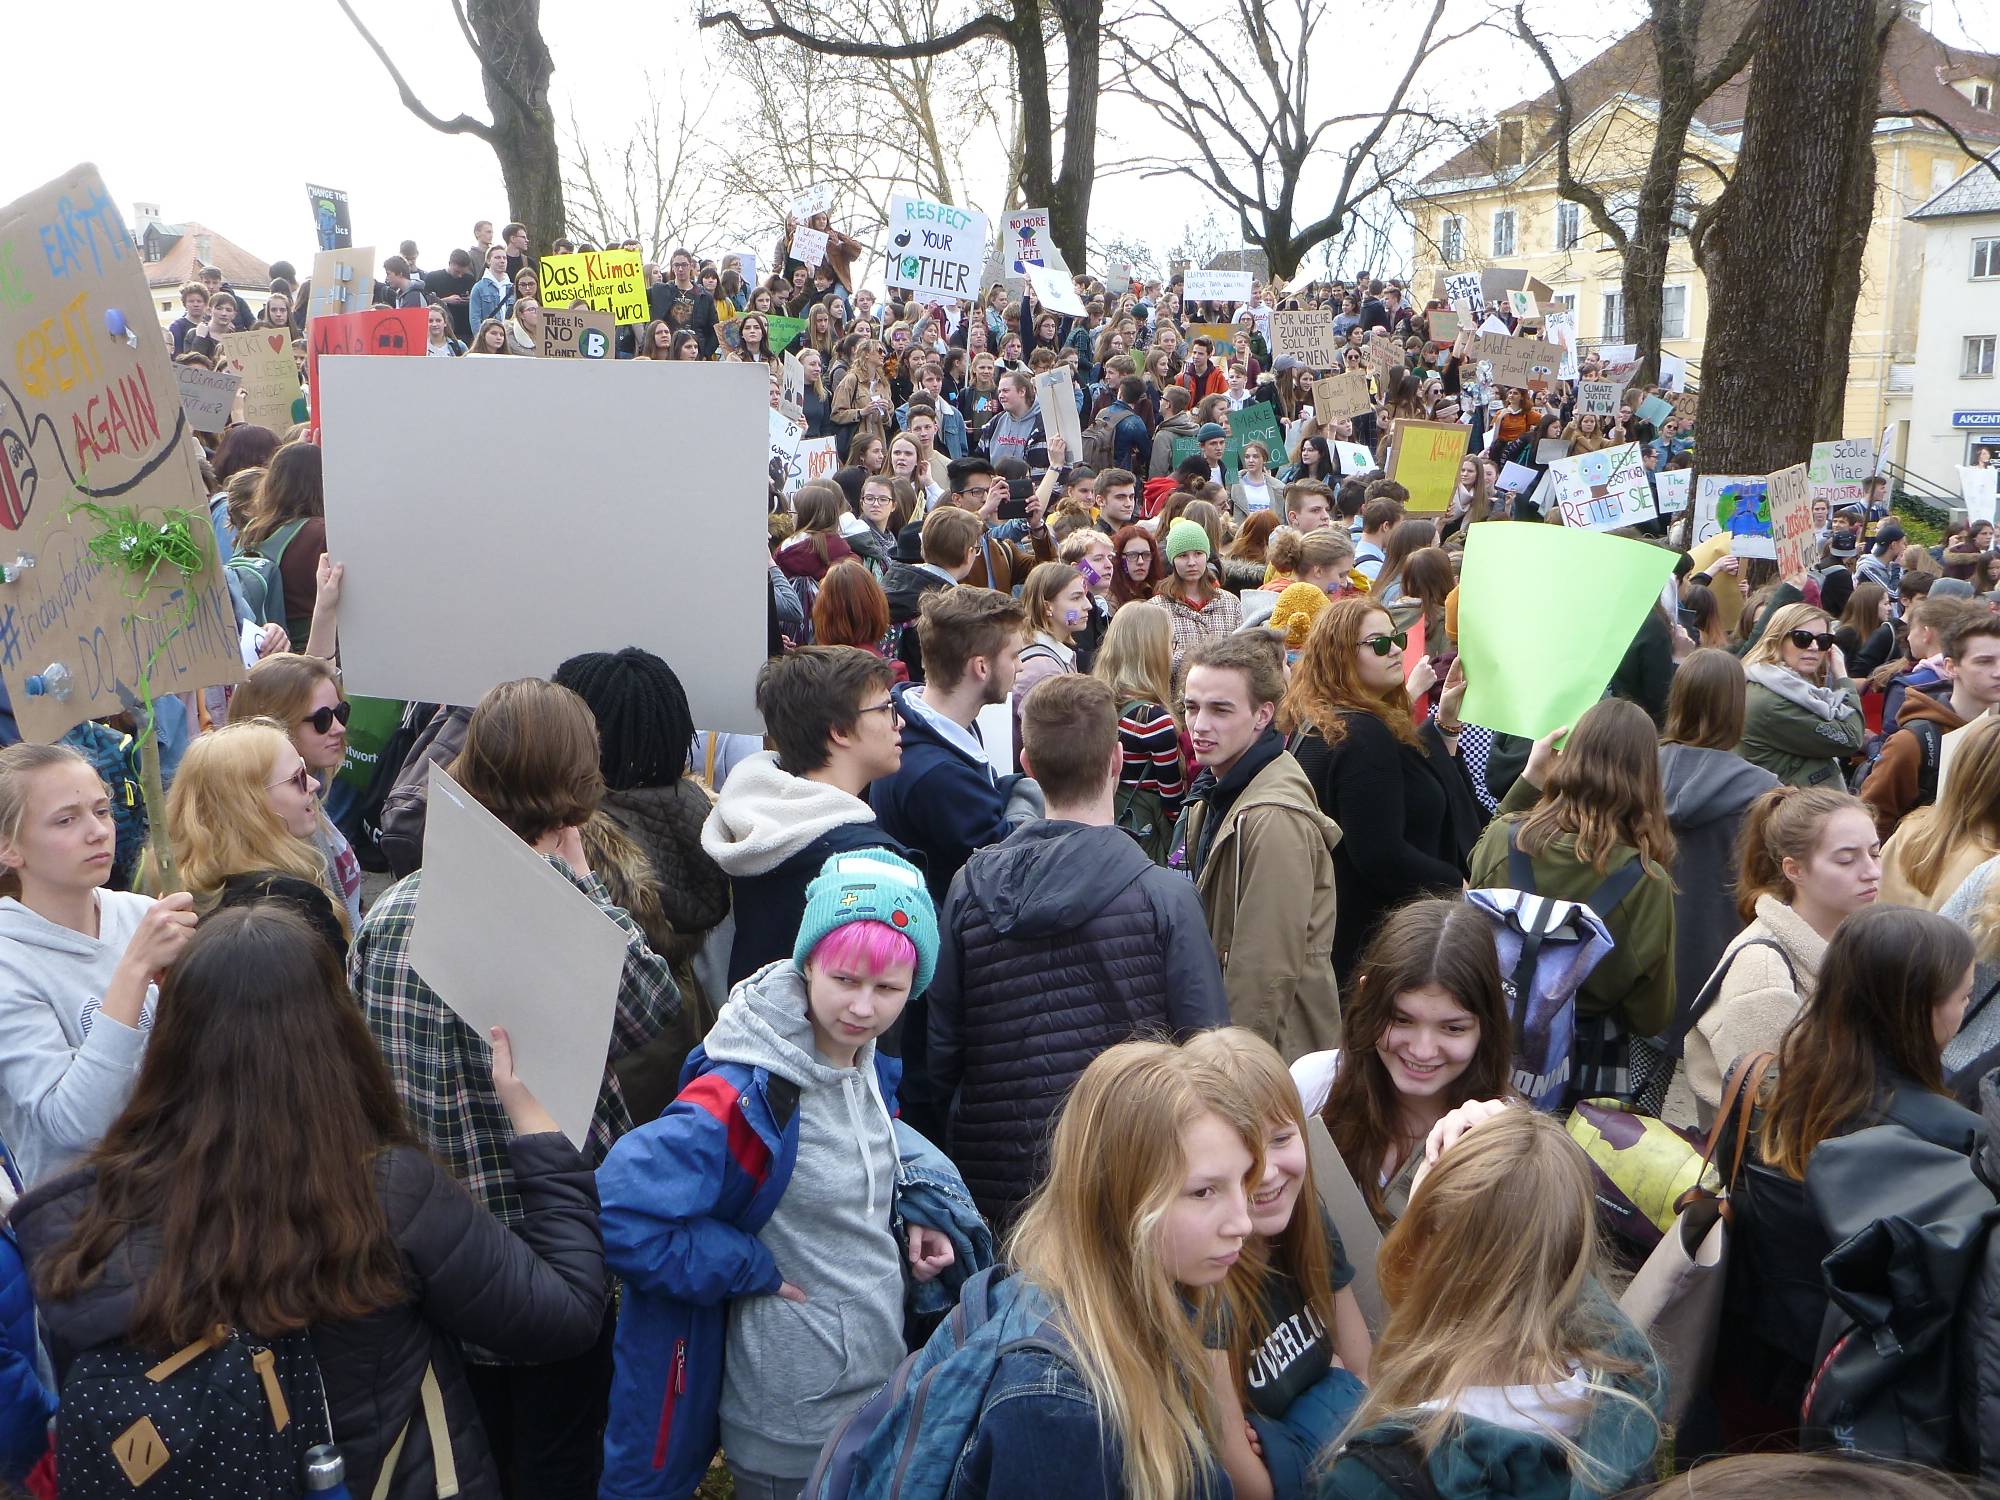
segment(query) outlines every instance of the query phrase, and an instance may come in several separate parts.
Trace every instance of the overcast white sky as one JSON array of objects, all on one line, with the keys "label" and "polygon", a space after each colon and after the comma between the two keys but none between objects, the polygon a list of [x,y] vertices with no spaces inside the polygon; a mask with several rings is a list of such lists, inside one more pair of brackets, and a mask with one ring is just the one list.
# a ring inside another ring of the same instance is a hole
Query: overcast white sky
[{"label": "overcast white sky", "polygon": [[[387,76],[331,0],[207,0],[192,11],[119,0],[88,9],[2,0],[10,77],[0,96],[0,201],[10,201],[85,159],[98,164],[114,199],[129,216],[134,201],[158,202],[167,221],[198,220],[264,259],[290,258],[304,268],[314,248],[306,182],[347,189],[357,242],[388,253],[406,236],[418,240],[426,267],[442,264],[446,249],[468,243],[475,218],[507,218],[497,164],[477,137],[439,135],[404,110]],[[694,4],[609,9],[591,0],[543,0],[543,26],[556,61],[554,88],[563,118],[574,96],[588,135],[616,140],[644,97],[643,68],[673,78],[687,59],[705,92],[716,87],[693,24]],[[357,8],[395,56],[426,103],[441,115],[485,114],[475,65],[443,0],[356,0]],[[1099,181],[1091,225],[1098,235],[1132,231],[1164,248],[1203,210],[1193,186],[1179,180],[1167,187],[1116,177]],[[1497,39],[1462,45],[1438,79],[1461,105],[1495,108],[1538,89],[1538,75],[1522,50]],[[1638,0],[1534,0],[1532,8],[1573,62],[1623,30],[1643,10]],[[1372,79],[1364,49],[1328,30],[1318,49],[1321,69],[1340,69],[1341,108],[1363,104]],[[1931,26],[1950,40],[1967,41],[1960,0],[1943,0],[1932,8]],[[1104,128],[1123,134],[1143,123],[1134,106],[1112,104]],[[995,160],[991,182],[972,191],[996,193],[1006,164]],[[724,126],[733,102],[724,94],[712,105]]]}]

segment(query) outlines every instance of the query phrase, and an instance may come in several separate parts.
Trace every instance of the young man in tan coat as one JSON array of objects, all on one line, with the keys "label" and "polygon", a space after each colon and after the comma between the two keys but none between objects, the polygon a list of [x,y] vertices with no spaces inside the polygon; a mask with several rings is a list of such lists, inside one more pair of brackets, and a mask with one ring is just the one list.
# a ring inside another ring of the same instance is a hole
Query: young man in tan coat
[{"label": "young man in tan coat", "polygon": [[1341,830],[1320,811],[1310,782],[1271,724],[1284,688],[1283,658],[1274,640],[1255,633],[1210,638],[1189,651],[1185,698],[1186,725],[1201,771],[1182,816],[1173,862],[1194,879],[1223,972],[1231,1019],[1272,1042],[1289,1062],[1306,1053],[1339,1045],[1340,1011],[1331,953],[1336,911],[1332,854]]}]

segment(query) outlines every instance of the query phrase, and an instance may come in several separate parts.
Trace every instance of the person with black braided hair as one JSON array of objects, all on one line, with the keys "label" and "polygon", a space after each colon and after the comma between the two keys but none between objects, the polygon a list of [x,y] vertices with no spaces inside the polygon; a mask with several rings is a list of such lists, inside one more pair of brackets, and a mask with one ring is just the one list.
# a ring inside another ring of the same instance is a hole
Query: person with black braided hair
[{"label": "person with black braided hair", "polygon": [[639,924],[653,950],[669,960],[684,1001],[680,1015],[652,1041],[614,1064],[636,1123],[654,1119],[674,1096],[684,1058],[714,1020],[715,1007],[698,982],[692,962],[711,932],[729,913],[728,877],[701,846],[700,835],[711,806],[709,796],[688,772],[694,726],[682,684],[669,665],[654,654],[630,646],[614,653],[594,652],[571,657],[557,668],[553,680],[581,696],[596,717],[606,795],[581,834],[591,864],[613,897]]}]

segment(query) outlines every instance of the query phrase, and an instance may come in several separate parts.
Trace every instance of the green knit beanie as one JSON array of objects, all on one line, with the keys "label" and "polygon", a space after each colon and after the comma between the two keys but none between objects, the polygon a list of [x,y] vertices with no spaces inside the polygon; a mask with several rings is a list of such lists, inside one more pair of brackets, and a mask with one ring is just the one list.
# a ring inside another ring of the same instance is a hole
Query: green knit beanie
[{"label": "green knit beanie", "polygon": [[1163,552],[1168,562],[1172,563],[1179,555],[1189,552],[1210,553],[1211,543],[1207,531],[1198,523],[1184,517],[1174,521],[1168,532],[1163,545]]}]

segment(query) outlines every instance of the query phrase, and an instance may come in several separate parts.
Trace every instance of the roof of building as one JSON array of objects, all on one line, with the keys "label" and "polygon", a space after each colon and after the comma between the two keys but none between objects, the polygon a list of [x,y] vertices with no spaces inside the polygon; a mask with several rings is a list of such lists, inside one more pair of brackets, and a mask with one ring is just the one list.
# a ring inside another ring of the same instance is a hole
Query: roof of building
[{"label": "roof of building", "polygon": [[1956,179],[1907,216],[1912,219],[1935,219],[1976,215],[2000,215],[2000,151],[1970,167]]},{"label": "roof of building", "polygon": [[227,284],[247,289],[263,289],[269,287],[269,261],[246,250],[223,235],[193,221],[181,224],[150,223],[139,232],[142,247],[149,232],[156,231],[157,256],[142,265],[149,287],[177,286],[195,279],[203,265],[217,266]]},{"label": "roof of building", "polygon": [[[1892,24],[1884,51],[1881,104],[1891,114],[1920,108],[1937,114],[1970,139],[2000,142],[2000,112],[1981,110],[1950,86],[1950,80],[1991,74],[2000,68],[2000,57],[1953,48],[1901,15]],[[1518,157],[1509,149],[1503,162],[1500,124],[1424,176],[1421,185],[1442,190],[1494,178],[1534,162],[1554,144],[1555,89],[1499,110],[1497,120],[1526,119]],[[1657,62],[1649,20],[1567,75],[1575,121],[1581,122],[1620,96],[1651,101],[1658,95]],[[1696,124],[1725,137],[1740,132],[1748,96],[1749,70],[1745,69],[1718,89],[1696,110]],[[1711,67],[1738,33],[1755,0],[1714,0],[1705,11],[1697,55]]]}]

